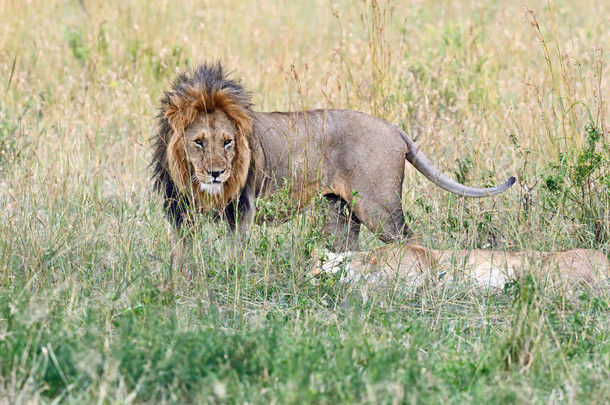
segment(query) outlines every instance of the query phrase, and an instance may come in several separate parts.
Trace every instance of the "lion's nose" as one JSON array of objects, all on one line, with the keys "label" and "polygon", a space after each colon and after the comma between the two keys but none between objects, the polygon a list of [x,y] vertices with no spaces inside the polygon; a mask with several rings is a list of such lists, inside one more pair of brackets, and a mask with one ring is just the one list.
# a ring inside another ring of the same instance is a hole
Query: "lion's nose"
[{"label": "lion's nose", "polygon": [[210,174],[211,175],[213,179],[215,179],[222,175],[225,171],[223,170],[221,171],[211,171]]}]

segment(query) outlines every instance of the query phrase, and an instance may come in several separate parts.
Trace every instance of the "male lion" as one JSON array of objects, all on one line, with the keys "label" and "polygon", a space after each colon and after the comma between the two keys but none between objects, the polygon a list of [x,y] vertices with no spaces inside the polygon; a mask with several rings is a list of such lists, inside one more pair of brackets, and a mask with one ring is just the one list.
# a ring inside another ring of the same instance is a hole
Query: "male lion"
[{"label": "male lion", "polygon": [[288,190],[289,197],[296,207],[301,208],[318,192],[325,196],[329,207],[325,230],[335,236],[333,250],[357,250],[360,225],[364,224],[386,242],[407,239],[411,233],[405,223],[401,203],[405,159],[432,182],[445,190],[465,197],[482,197],[497,194],[509,188],[516,181],[512,177],[503,185],[491,188],[473,188],[457,183],[439,171],[419,150],[413,140],[397,127],[383,120],[360,112],[345,110],[324,110],[289,112],[253,112],[250,95],[240,84],[226,76],[220,63],[214,65],[204,64],[191,71],[179,75],[162,99],[158,119],[158,131],[154,143],[153,165],[155,188],[164,195],[166,212],[178,230],[191,206],[200,211],[212,211],[227,221],[232,229],[251,223],[254,216],[254,199],[268,196],[280,190]]},{"label": "male lion", "polygon": [[598,278],[607,276],[610,269],[610,261],[602,252],[589,249],[575,249],[556,252],[518,252],[483,250],[436,250],[414,245],[390,243],[368,252],[327,253],[326,260],[321,260],[313,271],[314,277],[323,273],[341,273],[341,281],[346,282],[358,281],[371,286],[387,286],[399,281],[406,287],[419,287],[427,280],[437,279],[441,276],[450,281],[460,278],[471,281],[480,286],[502,288],[508,281],[517,280],[527,274],[532,274],[565,284],[569,284],[579,281],[591,282]]}]

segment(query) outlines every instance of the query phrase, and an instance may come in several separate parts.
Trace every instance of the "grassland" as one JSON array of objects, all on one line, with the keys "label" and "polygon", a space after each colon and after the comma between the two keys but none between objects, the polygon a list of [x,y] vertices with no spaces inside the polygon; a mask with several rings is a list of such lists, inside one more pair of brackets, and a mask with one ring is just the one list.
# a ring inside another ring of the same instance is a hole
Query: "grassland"
[{"label": "grassland", "polygon": [[[256,109],[353,108],[383,117],[406,129],[443,170],[469,185],[487,185],[517,174],[519,185],[495,199],[467,200],[438,191],[411,168],[406,169],[404,204],[409,222],[428,247],[556,250],[581,246],[610,252],[610,178],[606,95],[610,93],[608,59],[610,6],[595,0],[530,2],[531,11],[512,1],[441,2],[277,1],[18,1],[0,0],[0,404],[58,403],[607,403],[610,399],[610,300],[606,286],[583,286],[569,292],[529,277],[500,291],[481,291],[467,284],[427,286],[411,294],[397,288],[372,294],[340,284],[333,276],[309,283],[313,252],[323,247],[318,210],[314,207],[279,228],[256,227],[243,254],[227,254],[226,228],[206,221],[195,238],[191,260],[199,271],[191,282],[175,276],[174,288],[166,287],[170,273],[169,230],[158,197],[152,190],[148,165],[157,101],[176,71],[201,61],[222,60],[254,93]],[[280,209],[285,202],[281,197],[266,202],[264,209]],[[363,234],[363,246],[379,245],[373,234]]]}]

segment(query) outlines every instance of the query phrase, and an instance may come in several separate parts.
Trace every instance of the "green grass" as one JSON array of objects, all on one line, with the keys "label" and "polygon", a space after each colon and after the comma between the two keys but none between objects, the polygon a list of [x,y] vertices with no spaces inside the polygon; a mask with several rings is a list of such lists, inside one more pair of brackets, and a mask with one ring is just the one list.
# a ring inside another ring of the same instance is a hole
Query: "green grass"
[{"label": "green grass", "polygon": [[[192,282],[170,271],[170,233],[158,197],[152,190],[148,165],[157,101],[176,71],[200,61],[221,59],[253,91],[257,110],[312,108],[351,108],[379,115],[406,129],[445,172],[470,185],[494,185],[515,173],[520,184],[499,197],[470,201],[441,192],[407,167],[403,201],[408,221],[427,247],[558,250],[579,247],[610,251],[610,191],[608,133],[608,53],[595,44],[608,44],[607,6],[597,1],[531,3],[532,13],[511,2],[484,1],[466,5],[432,1],[407,5],[400,2],[247,2],[230,0],[221,4],[187,2],[9,2],[0,7],[0,333],[0,403],[603,403],[610,397],[610,302],[606,285],[580,286],[570,291],[528,277],[500,291],[482,291],[467,284],[427,285],[413,292],[400,286],[376,292],[338,283],[338,277],[321,277],[315,285],[308,280],[316,254],[324,245],[319,208],[314,206],[281,227],[256,226],[244,251],[233,251],[226,227],[202,217],[189,259],[196,271]],[[264,215],[291,211],[290,201],[282,195],[257,204]],[[360,241],[367,248],[381,243],[366,231]]]}]

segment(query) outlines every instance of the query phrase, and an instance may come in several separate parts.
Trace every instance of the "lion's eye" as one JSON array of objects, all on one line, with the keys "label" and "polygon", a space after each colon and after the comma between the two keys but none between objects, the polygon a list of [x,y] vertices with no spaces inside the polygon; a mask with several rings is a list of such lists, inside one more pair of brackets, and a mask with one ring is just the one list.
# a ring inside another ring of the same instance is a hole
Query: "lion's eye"
[{"label": "lion's eye", "polygon": [[195,144],[200,147],[203,147],[204,145],[204,143],[202,139],[198,139],[194,140]]},{"label": "lion's eye", "polygon": [[233,142],[233,140],[229,139],[228,139],[224,141],[224,146],[226,147],[230,146]]}]

